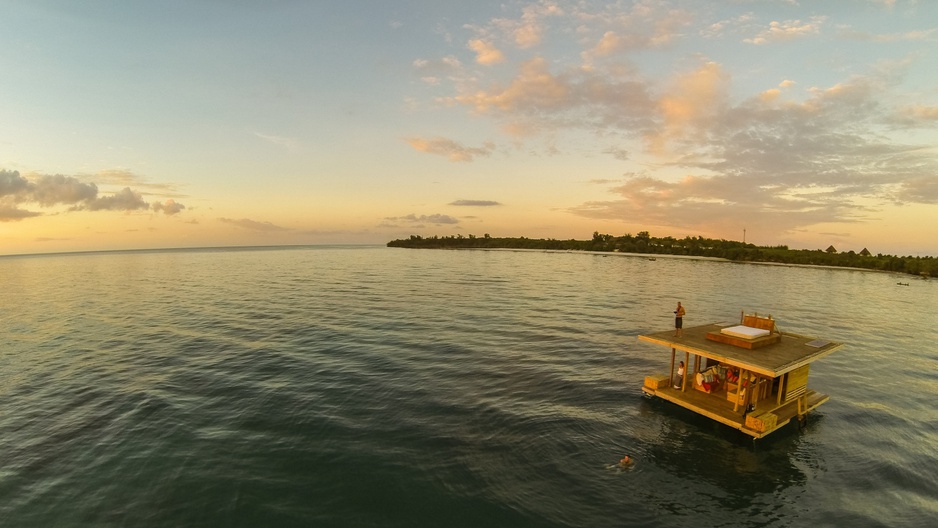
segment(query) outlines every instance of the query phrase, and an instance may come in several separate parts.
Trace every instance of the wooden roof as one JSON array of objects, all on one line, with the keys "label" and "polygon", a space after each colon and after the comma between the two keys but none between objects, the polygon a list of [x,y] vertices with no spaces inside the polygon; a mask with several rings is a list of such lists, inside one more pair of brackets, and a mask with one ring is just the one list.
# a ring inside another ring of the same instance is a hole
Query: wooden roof
[{"label": "wooden roof", "polygon": [[683,328],[683,338],[674,337],[674,329],[638,336],[640,340],[665,346],[740,367],[766,376],[774,378],[826,356],[842,347],[844,344],[785,332],[781,333],[781,340],[777,343],[751,350],[706,339],[707,332],[718,332],[723,328],[735,325],[726,323],[714,324]]}]

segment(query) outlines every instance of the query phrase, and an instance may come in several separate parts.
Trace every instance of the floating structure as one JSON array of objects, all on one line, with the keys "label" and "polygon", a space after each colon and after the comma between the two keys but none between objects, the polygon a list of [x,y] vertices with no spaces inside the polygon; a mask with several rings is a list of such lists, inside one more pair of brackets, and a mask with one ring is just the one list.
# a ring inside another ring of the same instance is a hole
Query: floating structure
[{"label": "floating structure", "polygon": [[[771,316],[748,315],[742,312],[739,325],[720,323],[684,328],[682,337],[676,337],[673,330],[638,336],[640,340],[669,347],[671,351],[671,373],[646,376],[642,391],[648,395],[658,397],[739,430],[755,438],[761,438],[777,430],[795,418],[803,424],[808,412],[829,400],[829,396],[807,388],[811,363],[832,353],[844,344],[780,331]],[[678,381],[675,368],[678,351],[683,352],[685,375]]]}]

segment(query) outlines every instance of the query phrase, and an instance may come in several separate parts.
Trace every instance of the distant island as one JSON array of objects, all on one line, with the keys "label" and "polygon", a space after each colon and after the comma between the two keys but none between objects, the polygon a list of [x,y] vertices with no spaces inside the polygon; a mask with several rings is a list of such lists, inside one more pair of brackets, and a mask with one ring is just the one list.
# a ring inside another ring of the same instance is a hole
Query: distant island
[{"label": "distant island", "polygon": [[486,234],[480,237],[473,235],[436,236],[424,238],[413,234],[407,239],[398,239],[387,243],[388,247],[435,249],[531,249],[573,251],[616,252],[655,255],[674,255],[718,258],[740,262],[757,262],[802,265],[845,267],[902,273],[925,277],[938,277],[938,259],[931,257],[898,256],[878,254],[874,255],[864,248],[859,253],[852,250],[840,253],[832,245],[825,250],[794,250],[784,246],[759,246],[743,242],[699,237],[687,237],[680,239],[669,237],[652,237],[648,231],[642,231],[635,235],[616,236],[594,232],[591,240],[569,240],[517,238],[497,238]]}]

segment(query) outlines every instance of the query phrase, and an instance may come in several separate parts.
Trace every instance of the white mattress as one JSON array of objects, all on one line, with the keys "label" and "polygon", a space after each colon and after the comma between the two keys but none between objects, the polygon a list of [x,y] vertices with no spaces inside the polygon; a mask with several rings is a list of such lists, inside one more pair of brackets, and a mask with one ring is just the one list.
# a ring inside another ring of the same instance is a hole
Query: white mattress
[{"label": "white mattress", "polygon": [[721,329],[721,333],[734,337],[745,339],[753,339],[770,335],[771,332],[768,330],[755,328],[742,325],[739,325]]}]

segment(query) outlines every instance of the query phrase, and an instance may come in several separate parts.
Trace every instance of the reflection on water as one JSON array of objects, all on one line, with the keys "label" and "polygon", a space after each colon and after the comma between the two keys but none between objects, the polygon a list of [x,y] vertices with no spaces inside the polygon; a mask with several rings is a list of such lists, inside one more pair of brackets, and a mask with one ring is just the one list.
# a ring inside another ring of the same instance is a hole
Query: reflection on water
[{"label": "reflection on water", "polygon": [[793,424],[780,430],[776,434],[757,441],[745,434],[669,403],[647,398],[643,405],[651,413],[662,416],[666,427],[650,445],[648,455],[665,471],[680,478],[707,483],[721,488],[727,496],[743,499],[757,493],[768,493],[806,482],[805,474],[793,463],[793,457],[798,454],[801,435],[797,434],[797,427]]}]

